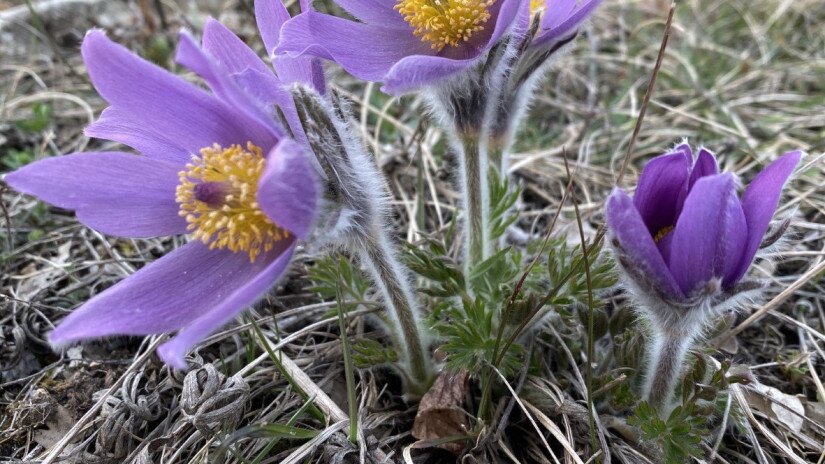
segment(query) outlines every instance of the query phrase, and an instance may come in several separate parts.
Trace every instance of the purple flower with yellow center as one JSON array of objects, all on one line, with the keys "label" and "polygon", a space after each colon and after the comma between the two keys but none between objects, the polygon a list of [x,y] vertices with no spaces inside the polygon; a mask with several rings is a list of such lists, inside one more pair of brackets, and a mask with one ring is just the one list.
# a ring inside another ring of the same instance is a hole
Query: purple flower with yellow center
[{"label": "purple flower with yellow center", "polygon": [[84,60],[96,89],[109,104],[99,119],[86,130],[87,135],[123,143],[141,153],[107,152],[77,153],[38,161],[4,176],[9,186],[62,208],[74,210],[81,223],[109,235],[139,238],[188,234],[194,239],[93,298],[66,317],[48,337],[56,347],[77,341],[112,335],[142,335],[178,331],[177,335],[158,349],[163,360],[176,368],[185,368],[185,353],[267,292],[286,269],[298,239],[307,236],[313,223],[319,191],[313,169],[302,147],[288,139],[262,103],[241,88],[227,70],[250,56],[225,53],[234,47],[213,23],[201,49],[188,34],[182,34],[176,60],[201,76],[212,91],[206,91],[142,59],[108,39],[102,31],[89,31],[81,46]]},{"label": "purple flower with yellow center", "polygon": [[338,5],[360,21],[354,21],[312,11],[306,11],[285,24],[281,32],[281,42],[275,52],[293,56],[311,55],[334,61],[358,78],[385,83],[381,90],[393,94],[400,94],[441,81],[455,75],[477,63],[512,27],[523,0],[335,0]]},{"label": "purple flower with yellow center", "polygon": [[801,151],[788,152],[770,164],[754,178],[740,199],[736,191],[737,181],[732,173],[720,173],[714,155],[706,149],[700,149],[694,164],[690,145],[682,144],[671,153],[654,158],[645,166],[632,201],[622,190],[615,190],[608,200],[606,212],[608,223],[624,256],[636,270],[643,273],[652,288],[667,298],[677,301],[730,289],[743,278],[755,257],[778,203],[784,185],[801,158]]},{"label": "purple flower with yellow center", "polygon": [[783,188],[801,159],[802,153],[798,151],[786,153],[763,169],[746,188],[741,198],[737,194],[737,181],[732,173],[720,173],[714,154],[701,148],[694,162],[691,146],[683,143],[672,152],[652,159],[644,168],[633,199],[619,189],[615,189],[607,201],[606,212],[607,222],[613,236],[613,245],[618,264],[624,272],[624,281],[641,317],[648,322],[649,334],[646,376],[642,395],[665,419],[670,412],[674,386],[683,370],[688,349],[701,332],[722,311],[734,309],[740,300],[756,298],[761,287],[757,282],[741,282],[754,260],[778,205]]}]

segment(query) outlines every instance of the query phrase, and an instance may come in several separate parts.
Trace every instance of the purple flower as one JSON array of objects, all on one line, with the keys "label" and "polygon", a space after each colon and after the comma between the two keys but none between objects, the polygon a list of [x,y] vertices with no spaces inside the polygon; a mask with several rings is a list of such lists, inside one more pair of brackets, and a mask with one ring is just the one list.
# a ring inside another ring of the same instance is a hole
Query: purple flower
[{"label": "purple flower", "polygon": [[297,239],[307,236],[314,219],[318,193],[315,175],[303,147],[286,138],[263,104],[239,86],[228,70],[266,69],[255,55],[235,49],[216,22],[210,22],[204,35],[203,51],[188,34],[182,34],[176,60],[201,76],[212,91],[207,92],[143,60],[108,39],[102,31],[89,31],[82,45],[82,53],[94,86],[110,105],[86,131],[88,135],[122,143],[136,149],[140,155],[117,152],[78,153],[42,160],[8,174],[4,180],[12,187],[60,207],[76,211],[79,221],[106,234],[125,237],[151,237],[191,233],[194,239],[95,297],[70,314],[48,337],[54,345],[111,335],[144,335],[178,330],[177,335],[158,349],[163,360],[176,368],[185,368],[185,352],[262,296],[283,273],[289,262]]},{"label": "purple flower", "polygon": [[306,11],[286,23],[281,30],[281,43],[275,51],[292,57],[311,55],[334,61],[358,78],[385,83],[381,90],[393,94],[405,93],[454,75],[478,62],[488,50],[502,38],[514,22],[523,0],[418,0],[335,0],[341,7],[360,21],[354,21],[312,11]]},{"label": "purple flower", "polygon": [[681,301],[730,289],[745,275],[757,252],[776,208],[784,185],[801,159],[801,151],[787,153],[769,165],[755,177],[740,199],[736,191],[737,181],[732,173],[719,173],[714,154],[701,148],[694,163],[690,145],[682,144],[672,152],[653,159],[645,166],[632,201],[622,190],[615,189],[608,200],[606,209],[607,221],[619,250],[619,261],[637,282],[642,281],[644,286],[673,301]]}]

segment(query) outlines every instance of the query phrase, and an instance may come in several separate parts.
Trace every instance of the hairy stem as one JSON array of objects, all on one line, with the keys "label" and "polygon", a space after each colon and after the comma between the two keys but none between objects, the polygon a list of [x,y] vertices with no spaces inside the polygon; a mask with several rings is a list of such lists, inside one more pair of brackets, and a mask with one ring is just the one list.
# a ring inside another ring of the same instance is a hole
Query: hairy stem
[{"label": "hairy stem", "polygon": [[662,415],[669,414],[670,406],[676,383],[683,370],[686,355],[693,339],[691,334],[654,333],[648,361],[648,368],[642,397]]},{"label": "hairy stem", "polygon": [[468,270],[481,262],[489,256],[488,230],[489,224],[489,208],[487,204],[488,197],[487,178],[486,174],[487,170],[486,150],[482,146],[477,133],[464,133],[459,135],[463,151],[462,168],[462,183],[464,187],[464,208],[467,216],[466,221],[466,249],[467,257],[466,262]]},{"label": "hairy stem", "polygon": [[412,390],[417,393],[423,393],[429,385],[433,377],[432,365],[427,354],[419,322],[418,303],[408,283],[408,279],[396,257],[385,232],[375,229],[373,234],[364,238],[360,250],[361,258],[373,276],[375,283],[383,295],[393,323],[396,325],[395,329],[402,358],[407,371],[406,374]]}]

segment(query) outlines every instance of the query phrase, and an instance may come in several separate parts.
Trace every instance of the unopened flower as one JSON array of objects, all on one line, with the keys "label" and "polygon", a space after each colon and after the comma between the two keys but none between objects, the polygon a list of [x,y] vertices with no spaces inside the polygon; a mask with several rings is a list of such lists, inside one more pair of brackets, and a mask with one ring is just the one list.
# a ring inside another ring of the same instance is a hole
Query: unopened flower
[{"label": "unopened flower", "polygon": [[374,0],[335,0],[338,5],[360,21],[354,21],[308,10],[286,23],[282,30],[281,43],[275,51],[293,56],[311,55],[334,61],[358,78],[384,83],[383,91],[393,94],[401,94],[445,79],[473,66],[511,29],[523,0]]},{"label": "unopened flower", "polygon": [[620,189],[615,189],[608,199],[606,209],[607,223],[612,233],[614,250],[626,284],[641,316],[647,321],[650,334],[648,365],[643,396],[664,415],[668,415],[674,386],[682,371],[687,350],[715,314],[733,307],[743,298],[753,298],[758,285],[741,282],[754,260],[779,202],[782,190],[801,158],[799,150],[786,153],[763,169],[746,188],[741,198],[737,194],[737,181],[732,173],[720,173],[714,154],[701,148],[694,162],[690,145],[682,144],[672,152],[655,158],[647,163],[642,173],[633,200]]},{"label": "unopened flower", "polygon": [[607,220],[621,250],[623,262],[642,283],[644,287],[652,289],[667,300],[683,302],[696,297],[709,296],[731,288],[742,279],[753,261],[777,206],[784,185],[801,158],[801,151],[787,153],[769,165],[753,179],[740,199],[736,192],[736,179],[732,173],[719,173],[715,156],[710,152],[701,148],[694,164],[690,147],[683,143],[671,153],[652,159],[644,168],[632,201],[622,190],[615,189],[607,203]]},{"label": "unopened flower", "polygon": [[[303,148],[284,136],[284,130],[274,122],[260,101],[241,89],[230,76],[226,68],[254,62],[249,55],[213,54],[198,47],[190,36],[182,33],[176,61],[199,74],[211,89],[210,93],[145,61],[108,39],[102,31],[89,31],[82,45],[82,54],[96,89],[110,105],[86,132],[91,136],[112,140],[133,147],[140,155],[117,152],[78,153],[42,160],[8,174],[4,179],[11,187],[63,208],[74,210],[82,223],[106,234],[134,238],[190,234],[194,239],[95,297],[71,313],[48,337],[55,346],[81,340],[112,335],[145,335],[179,330],[177,335],[158,349],[163,360],[177,368],[185,367],[184,355],[191,347],[228,322],[263,295],[283,273],[289,263],[297,239],[307,236],[314,219],[318,192],[315,175]],[[211,51],[226,44],[208,34],[203,47]]]}]

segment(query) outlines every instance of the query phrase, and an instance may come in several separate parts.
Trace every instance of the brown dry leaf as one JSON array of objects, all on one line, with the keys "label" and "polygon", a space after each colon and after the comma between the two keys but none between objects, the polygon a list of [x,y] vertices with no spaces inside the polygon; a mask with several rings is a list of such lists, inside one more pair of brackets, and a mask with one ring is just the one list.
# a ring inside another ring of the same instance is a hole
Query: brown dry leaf
[{"label": "brown dry leaf", "polygon": [[756,384],[745,390],[747,401],[750,406],[764,414],[777,420],[795,432],[800,432],[804,423],[805,412],[805,407],[799,397],[786,394],[775,388],[766,385]]},{"label": "brown dry leaf", "polygon": [[[422,397],[413,427],[412,434],[417,440],[438,440],[467,433],[467,414],[462,406],[467,392],[469,374],[465,369],[456,373],[445,371],[440,374],[428,392]],[[458,442],[452,442],[439,445],[437,446],[458,455],[463,451],[465,444]]]}]

